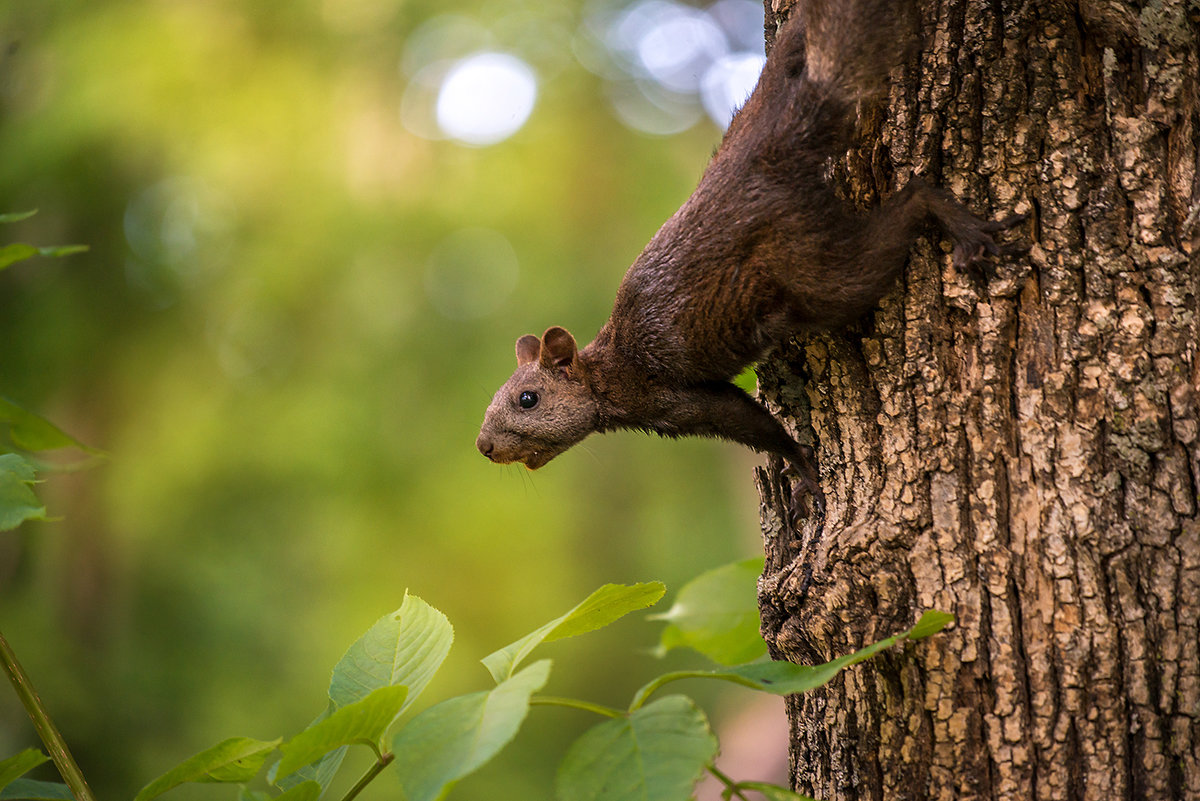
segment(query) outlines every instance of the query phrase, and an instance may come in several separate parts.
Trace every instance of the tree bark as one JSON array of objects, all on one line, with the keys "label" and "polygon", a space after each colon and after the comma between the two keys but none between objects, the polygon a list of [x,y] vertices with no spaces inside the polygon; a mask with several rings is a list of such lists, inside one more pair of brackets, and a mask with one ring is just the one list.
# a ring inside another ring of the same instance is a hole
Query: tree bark
[{"label": "tree bark", "polygon": [[[793,779],[798,790],[820,799],[1199,799],[1200,795],[1200,254],[1200,89],[1200,4],[1196,0],[920,1],[920,56],[895,73],[887,107],[863,112],[861,145],[833,170],[849,198],[865,207],[922,172],[991,218],[1026,211],[1029,256],[1004,261],[984,288],[951,269],[947,245],[934,230],[916,244],[900,284],[853,330],[801,336],[759,369],[761,397],[818,453],[828,509],[824,520],[788,524],[788,484],[774,465],[758,472],[767,563],[760,585],[763,632],[776,658],[818,663],[905,628],[926,608],[949,610],[958,620],[949,631],[853,669],[819,692],[789,699]],[[767,0],[769,22],[788,13]]]}]

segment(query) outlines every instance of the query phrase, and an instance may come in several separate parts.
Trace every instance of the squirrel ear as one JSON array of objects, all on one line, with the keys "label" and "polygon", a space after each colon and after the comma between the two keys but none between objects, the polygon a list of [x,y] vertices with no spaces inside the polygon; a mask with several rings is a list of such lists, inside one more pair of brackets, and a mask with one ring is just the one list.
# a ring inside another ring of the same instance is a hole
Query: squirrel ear
[{"label": "squirrel ear", "polygon": [[541,365],[546,368],[570,369],[576,366],[578,362],[576,341],[566,329],[555,326],[546,330],[541,339],[540,360]]},{"label": "squirrel ear", "polygon": [[541,343],[537,336],[531,335],[526,335],[517,339],[515,348],[519,367],[537,360],[541,350]]}]

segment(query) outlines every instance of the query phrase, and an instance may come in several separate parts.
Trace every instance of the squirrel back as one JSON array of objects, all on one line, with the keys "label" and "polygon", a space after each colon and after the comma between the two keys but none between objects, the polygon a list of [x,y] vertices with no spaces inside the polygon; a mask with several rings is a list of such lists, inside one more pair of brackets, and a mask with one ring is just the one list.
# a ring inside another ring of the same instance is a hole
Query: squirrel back
[{"label": "squirrel back", "polygon": [[612,352],[667,381],[728,380],[801,327],[832,327],[858,318],[874,304],[895,273],[895,259],[872,263],[862,259],[863,216],[838,197],[826,177],[830,161],[844,153],[853,139],[857,106],[884,93],[888,73],[907,54],[912,38],[898,34],[911,26],[911,4],[902,0],[815,0],[801,4],[779,30],[753,93],[733,119],[694,193],[657,233],[624,276],[610,320],[597,336],[599,344],[612,339]]}]

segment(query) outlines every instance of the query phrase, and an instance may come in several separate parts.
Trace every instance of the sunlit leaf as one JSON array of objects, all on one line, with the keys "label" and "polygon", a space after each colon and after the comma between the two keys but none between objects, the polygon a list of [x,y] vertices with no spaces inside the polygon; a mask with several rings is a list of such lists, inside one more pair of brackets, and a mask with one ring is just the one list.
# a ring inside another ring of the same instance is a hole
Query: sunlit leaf
[{"label": "sunlit leaf", "polygon": [[52,257],[62,257],[87,251],[89,247],[82,245],[73,245],[38,247],[23,243],[11,243],[0,247],[0,270],[35,256]]},{"label": "sunlit leaf", "polygon": [[230,738],[191,757],[147,785],[136,795],[134,801],[148,801],[182,784],[192,782],[245,782],[254,777],[270,754],[278,747],[280,740],[262,741],[249,738]]},{"label": "sunlit leaf", "polygon": [[529,634],[484,658],[483,663],[498,683],[511,676],[520,662],[539,644],[578,635],[606,626],[629,613],[652,605],[662,597],[666,588],[660,581],[633,585],[607,584],[597,590],[567,613],[551,621]]},{"label": "sunlit leaf", "polygon": [[315,761],[332,751],[346,745],[359,743],[377,746],[401,710],[407,695],[407,686],[397,685],[377,689],[361,700],[341,708],[328,717],[303,731],[281,746],[282,759],[276,769],[279,774],[286,776]]},{"label": "sunlit leaf", "polygon": [[39,254],[39,249],[30,245],[21,243],[14,243],[0,246],[0,269],[4,269],[13,264],[33,257]]},{"label": "sunlit leaf", "polygon": [[334,669],[328,696],[338,708],[362,699],[375,690],[385,686],[403,685],[408,688],[405,708],[420,694],[443,662],[453,641],[453,628],[444,615],[415,596],[406,595],[400,609],[380,619],[357,641],[349,648]]},{"label": "sunlit leaf", "polygon": [[690,798],[695,783],[716,754],[718,745],[703,714],[689,698],[675,695],[662,698],[626,716],[599,724],[586,732],[570,747],[560,766],[557,782],[557,795],[561,801],[645,801],[650,798],[665,801],[685,801]]},{"label": "sunlit leaf", "polygon": [[516,734],[528,711],[530,695],[543,687],[549,675],[550,660],[540,660],[489,691],[452,698],[429,708],[403,726],[393,740],[394,765],[402,786],[404,801],[436,801],[454,783],[477,769],[498,753]]},{"label": "sunlit leaf", "polygon": [[908,639],[918,640],[939,632],[954,620],[954,615],[936,610],[930,610],[925,612],[914,627],[908,633]]},{"label": "sunlit leaf", "polygon": [[0,761],[0,788],[4,788],[35,767],[48,761],[48,757],[37,749],[30,748],[22,751],[13,756]]},{"label": "sunlit leaf", "polygon": [[760,621],[756,590],[757,582],[765,561],[760,557],[727,565],[705,572],[682,587],[669,611],[649,618],[669,622],[661,636],[660,647],[663,652],[681,646],[690,648],[723,665],[733,665],[748,662],[763,656],[768,649],[759,632]]},{"label": "sunlit leaf", "polygon": [[749,394],[753,395],[757,390],[757,374],[753,366],[746,368],[737,376],[732,380],[734,384]]},{"label": "sunlit leaf", "polygon": [[44,520],[46,516],[46,509],[38,500],[31,487],[35,480],[35,471],[29,463],[17,454],[0,454],[0,532],[14,528],[26,520],[35,519]]},{"label": "sunlit leaf", "polygon": [[29,451],[39,451],[73,447],[89,453],[99,453],[94,449],[89,447],[62,431],[53,424],[43,418],[24,409],[7,398],[0,397],[0,424],[7,424],[12,442],[20,448]]},{"label": "sunlit leaf", "polygon": [[74,796],[69,787],[63,783],[42,781],[27,779],[17,779],[0,791],[0,801],[74,801]]}]

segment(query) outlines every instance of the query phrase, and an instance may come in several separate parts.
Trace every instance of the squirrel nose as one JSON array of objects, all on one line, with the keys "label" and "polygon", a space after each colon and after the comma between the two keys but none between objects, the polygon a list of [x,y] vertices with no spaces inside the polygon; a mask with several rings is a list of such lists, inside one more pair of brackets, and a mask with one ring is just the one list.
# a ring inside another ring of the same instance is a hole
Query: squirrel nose
[{"label": "squirrel nose", "polygon": [[476,446],[482,455],[488,458],[489,460],[493,458],[492,456],[494,449],[494,443],[488,438],[485,435],[481,434],[476,441]]}]

